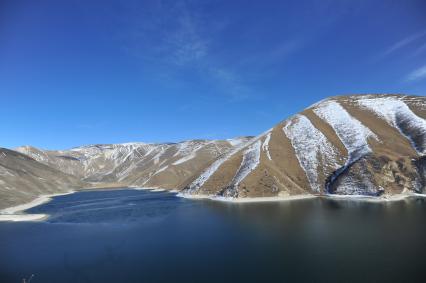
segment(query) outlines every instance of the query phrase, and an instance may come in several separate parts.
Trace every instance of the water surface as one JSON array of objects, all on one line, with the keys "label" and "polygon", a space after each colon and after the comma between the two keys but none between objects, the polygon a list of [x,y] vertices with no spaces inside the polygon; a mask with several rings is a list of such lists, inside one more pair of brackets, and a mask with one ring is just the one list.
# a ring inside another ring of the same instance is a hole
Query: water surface
[{"label": "water surface", "polygon": [[32,282],[241,282],[425,282],[426,222],[426,200],[421,198],[388,203],[370,203],[366,202],[322,199],[309,199],[281,202],[255,203],[229,203],[206,200],[191,200],[179,198],[172,193],[129,190],[83,192],[55,197],[53,201],[29,210],[28,213],[46,213],[52,216],[44,222],[0,223],[0,282],[20,282],[25,277],[35,274]]}]

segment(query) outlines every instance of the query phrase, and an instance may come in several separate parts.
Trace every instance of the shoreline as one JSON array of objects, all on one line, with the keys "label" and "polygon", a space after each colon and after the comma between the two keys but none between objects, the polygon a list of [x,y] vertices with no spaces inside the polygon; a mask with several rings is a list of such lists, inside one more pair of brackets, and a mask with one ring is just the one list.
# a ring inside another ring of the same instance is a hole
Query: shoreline
[{"label": "shoreline", "polygon": [[308,199],[321,198],[333,200],[370,202],[379,203],[402,201],[411,197],[419,197],[426,198],[426,194],[413,193],[392,195],[379,197],[360,195],[317,195],[309,194],[286,196],[262,197],[238,198],[224,197],[208,195],[192,195],[181,193],[177,189],[169,190],[160,188],[148,187],[128,187],[102,188],[85,188],[75,191],[71,191],[63,193],[41,195],[29,202],[0,210],[0,222],[7,221],[15,222],[24,221],[41,221],[46,219],[50,216],[47,214],[30,214],[22,213],[26,210],[49,202],[54,197],[72,194],[76,192],[98,191],[120,189],[146,190],[152,192],[167,192],[174,193],[178,197],[195,200],[207,200],[232,203],[252,203],[275,202],[290,201]]},{"label": "shoreline", "polygon": [[402,194],[399,194],[382,196],[378,197],[373,196],[357,195],[327,195],[321,196],[327,199],[338,200],[346,200],[359,201],[372,202],[379,203],[394,202],[406,200],[406,199],[414,197],[420,197],[425,198],[426,194],[410,193],[406,193]]},{"label": "shoreline", "polygon": [[72,194],[76,192],[101,191],[118,190],[124,189],[143,190],[147,190],[151,192],[166,192],[177,193],[177,190],[168,190],[159,188],[147,187],[120,187],[110,187],[102,188],[100,187],[84,188],[74,191],[74,190],[67,192],[54,194],[42,195],[38,196],[33,200],[29,202],[10,207],[0,210],[0,222],[11,221],[9,222],[30,221],[41,221],[46,219],[50,216],[47,214],[27,214],[22,212],[29,209],[46,203],[52,200],[53,196],[54,197]]},{"label": "shoreline", "polygon": [[309,194],[286,196],[264,197],[237,198],[206,195],[191,195],[179,193],[178,192],[177,196],[182,198],[191,199],[197,200],[198,199],[235,203],[244,203],[267,202],[276,202],[298,200],[306,199],[321,198],[333,200],[352,201],[357,201],[370,202],[381,203],[401,201],[413,197],[419,197],[426,198],[426,194],[411,193],[409,194],[401,194],[378,197],[373,196],[357,195],[317,195]]},{"label": "shoreline", "polygon": [[41,195],[29,202],[0,210],[0,221],[10,221],[14,222],[23,221],[39,221],[47,219],[50,216],[46,214],[29,214],[23,213],[24,211],[51,201],[53,197],[71,194],[76,191],[69,191],[69,192],[53,194],[45,195]]},{"label": "shoreline", "polygon": [[276,202],[287,201],[307,199],[311,199],[316,198],[321,196],[309,194],[286,196],[262,197],[239,198],[224,197],[207,195],[191,195],[179,193],[178,192],[177,196],[182,198],[198,200],[197,199],[211,200],[214,201],[234,203],[251,203],[272,202]]}]

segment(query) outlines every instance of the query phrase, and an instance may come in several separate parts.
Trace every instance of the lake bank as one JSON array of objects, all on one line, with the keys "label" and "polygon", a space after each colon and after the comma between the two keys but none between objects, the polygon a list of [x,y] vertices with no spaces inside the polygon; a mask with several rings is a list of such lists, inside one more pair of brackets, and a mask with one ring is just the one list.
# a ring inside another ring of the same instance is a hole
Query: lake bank
[{"label": "lake bank", "polygon": [[422,282],[426,272],[422,267],[424,248],[420,243],[426,236],[426,201],[422,198],[408,198],[404,201],[381,202],[351,201],[321,197],[300,199],[296,201],[279,201],[240,203],[236,204],[227,201],[193,200],[178,197],[173,193],[144,190],[125,189],[86,191],[55,197],[49,202],[27,210],[28,214],[44,214],[50,216],[43,221],[11,222],[0,222],[0,282],[21,282],[23,277],[35,274],[34,280],[41,282],[86,282],[88,277],[93,282],[245,282],[380,282],[388,281],[405,282]]},{"label": "lake bank", "polygon": [[179,190],[168,190],[159,188],[143,187],[108,187],[104,188],[96,187],[91,188],[86,188],[76,191],[71,191],[63,193],[43,195],[39,196],[35,199],[29,202],[0,210],[0,221],[10,221],[14,222],[25,221],[41,221],[47,219],[50,215],[42,214],[26,214],[24,211],[41,205],[50,201],[55,197],[71,194],[78,192],[109,191],[128,189],[135,190],[140,190],[154,192],[166,192],[175,193],[178,197],[195,200],[199,199],[232,203],[252,203],[275,202],[292,201],[317,198],[320,198],[336,200],[346,200],[368,202],[390,202],[401,201],[413,197],[426,197],[426,195],[422,194],[409,193],[385,196],[378,197],[359,195],[316,195],[310,194],[267,197],[234,198],[204,195],[191,195],[179,193]]}]

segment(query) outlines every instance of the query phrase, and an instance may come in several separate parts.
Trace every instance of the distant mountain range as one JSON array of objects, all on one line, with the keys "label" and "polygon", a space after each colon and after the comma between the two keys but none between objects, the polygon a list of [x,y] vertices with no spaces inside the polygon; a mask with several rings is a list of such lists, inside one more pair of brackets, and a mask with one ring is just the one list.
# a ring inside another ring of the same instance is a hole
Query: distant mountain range
[{"label": "distant mountain range", "polygon": [[354,95],[328,98],[281,122],[257,137],[244,137],[228,140],[195,140],[178,143],[155,144],[133,143],[110,145],[93,145],[64,150],[43,150],[28,146],[19,147],[14,150],[0,149],[0,209],[29,201],[42,194],[96,187],[148,187],[179,191],[183,196],[196,197],[212,196],[228,198],[282,197],[311,194],[389,196],[404,193],[424,193],[426,182],[426,97],[395,95]]},{"label": "distant mountain range", "polygon": [[49,194],[82,188],[125,187],[141,187],[160,188],[169,190],[182,188],[187,185],[194,175],[200,172],[215,159],[235,147],[250,140],[250,136],[219,141],[194,140],[177,143],[152,144],[142,143],[110,144],[94,145],[79,147],[68,150],[44,150],[25,145],[14,150],[0,149],[0,209],[6,207],[31,200],[42,194]]}]

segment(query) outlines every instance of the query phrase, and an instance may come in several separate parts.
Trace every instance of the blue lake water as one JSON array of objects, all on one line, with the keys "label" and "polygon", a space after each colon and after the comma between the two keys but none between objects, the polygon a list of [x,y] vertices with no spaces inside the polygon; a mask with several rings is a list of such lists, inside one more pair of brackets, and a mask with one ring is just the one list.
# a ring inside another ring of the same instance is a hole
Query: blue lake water
[{"label": "blue lake water", "polygon": [[426,272],[426,199],[419,198],[389,203],[376,203],[323,199],[310,199],[281,202],[255,203],[229,203],[206,200],[190,200],[177,197],[173,193],[141,191],[123,189],[118,190],[82,192],[57,197],[52,201],[41,206],[30,209],[28,213],[46,213],[52,216],[44,222],[0,223],[0,282],[20,282],[34,273],[31,283],[44,282],[263,282],[426,282]]}]

